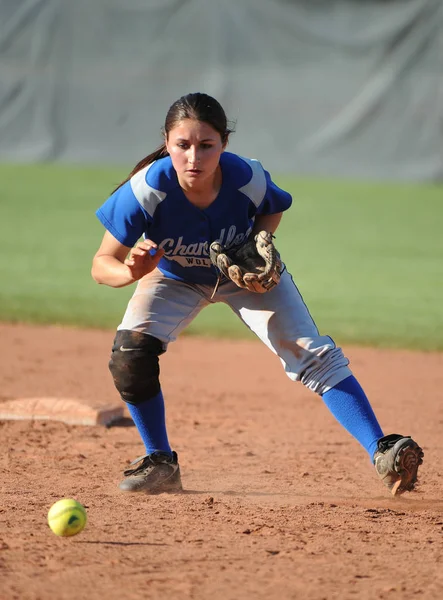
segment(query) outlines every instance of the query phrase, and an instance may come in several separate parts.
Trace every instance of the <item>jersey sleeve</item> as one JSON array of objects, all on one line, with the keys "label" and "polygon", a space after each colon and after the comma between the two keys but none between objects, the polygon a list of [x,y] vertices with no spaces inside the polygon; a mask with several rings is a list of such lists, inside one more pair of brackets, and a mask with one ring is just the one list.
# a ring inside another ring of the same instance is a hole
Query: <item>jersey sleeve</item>
[{"label": "jersey sleeve", "polygon": [[96,216],[108,231],[122,244],[128,247],[132,247],[143,234],[148,230],[149,224],[152,220],[148,213],[143,209],[133,192],[130,182],[128,181],[111,195],[105,202],[96,212]]},{"label": "jersey sleeve", "polygon": [[272,180],[268,171],[264,170],[266,181],[266,190],[265,195],[257,210],[257,214],[272,214],[282,212],[288,209],[292,203],[292,196],[286,191],[277,186]]}]

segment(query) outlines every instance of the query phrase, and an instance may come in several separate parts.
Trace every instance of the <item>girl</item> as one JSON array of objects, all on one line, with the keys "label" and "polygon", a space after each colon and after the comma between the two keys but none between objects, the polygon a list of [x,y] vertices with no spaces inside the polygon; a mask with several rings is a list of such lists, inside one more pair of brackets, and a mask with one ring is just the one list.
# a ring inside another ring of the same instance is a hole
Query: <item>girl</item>
[{"label": "girl", "polygon": [[367,451],[379,477],[394,496],[413,489],[424,452],[410,437],[394,434],[384,436],[366,396],[350,369],[348,360],[330,337],[320,334],[291,276],[283,265],[280,282],[267,293],[254,293],[225,278],[213,294],[218,275],[209,258],[209,245],[216,240],[225,248],[238,247],[260,231],[274,233],[292,201],[291,196],[275,184],[259,162],[226,152],[230,132],[224,110],[214,98],[202,93],[193,93],[180,98],[170,108],[165,119],[163,144],[139,163],[96,213],[106,231],[93,261],[92,276],[96,282],[118,288],[138,282],[116,334],[109,366],[117,389],[127,405],[145,447],[146,454],[132,463],[120,485],[123,491],[152,493],[181,491],[182,487],[177,456],[171,449],[166,431],[164,402],[159,377],[159,357],[204,307],[214,302],[224,302],[280,359],[288,376],[318,394],[338,421]]}]

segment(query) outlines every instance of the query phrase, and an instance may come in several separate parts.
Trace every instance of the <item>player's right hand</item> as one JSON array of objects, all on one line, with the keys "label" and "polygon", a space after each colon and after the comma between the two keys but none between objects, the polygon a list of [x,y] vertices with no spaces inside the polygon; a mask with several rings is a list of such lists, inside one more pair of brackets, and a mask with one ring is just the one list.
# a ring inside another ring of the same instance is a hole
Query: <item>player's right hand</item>
[{"label": "player's right hand", "polygon": [[[157,244],[151,240],[145,238],[145,240],[138,242],[131,250],[124,263],[130,270],[134,281],[138,280],[155,269],[164,254],[164,249],[158,249]],[[152,249],[157,251],[155,253],[151,254]]]}]

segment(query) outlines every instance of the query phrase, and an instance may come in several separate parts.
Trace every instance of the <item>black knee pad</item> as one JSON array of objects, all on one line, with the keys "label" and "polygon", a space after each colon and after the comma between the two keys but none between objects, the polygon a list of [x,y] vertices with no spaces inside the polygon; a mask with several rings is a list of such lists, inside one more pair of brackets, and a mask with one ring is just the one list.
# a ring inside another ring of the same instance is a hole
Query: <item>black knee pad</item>
[{"label": "black knee pad", "polygon": [[119,330],[115,337],[109,367],[116,387],[124,401],[131,404],[138,404],[156,395],[160,390],[159,373],[160,373],[158,356],[165,352],[163,343],[153,336],[129,330]]}]

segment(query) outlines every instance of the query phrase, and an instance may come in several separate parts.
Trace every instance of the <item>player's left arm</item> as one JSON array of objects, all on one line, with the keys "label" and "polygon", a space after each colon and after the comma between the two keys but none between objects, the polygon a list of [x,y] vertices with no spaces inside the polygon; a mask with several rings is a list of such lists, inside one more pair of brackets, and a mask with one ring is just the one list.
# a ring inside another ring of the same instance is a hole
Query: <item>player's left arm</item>
[{"label": "player's left arm", "polygon": [[252,232],[252,236],[253,235],[263,230],[274,234],[279,225],[283,215],[283,211],[278,213],[270,214],[261,214],[256,216]]}]

